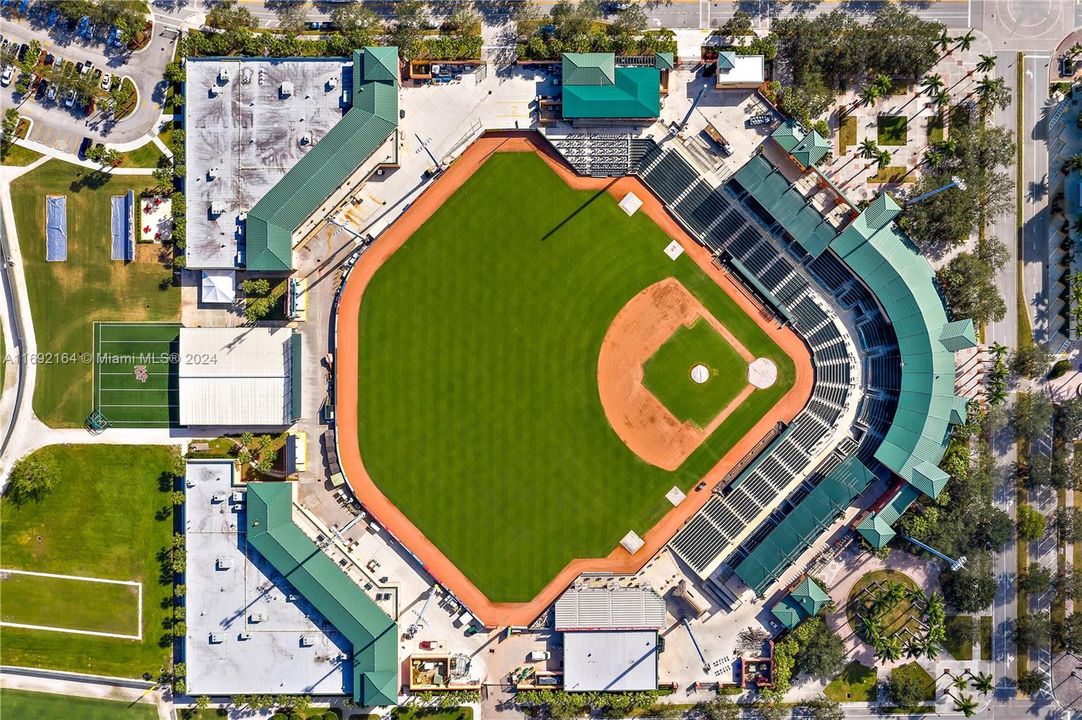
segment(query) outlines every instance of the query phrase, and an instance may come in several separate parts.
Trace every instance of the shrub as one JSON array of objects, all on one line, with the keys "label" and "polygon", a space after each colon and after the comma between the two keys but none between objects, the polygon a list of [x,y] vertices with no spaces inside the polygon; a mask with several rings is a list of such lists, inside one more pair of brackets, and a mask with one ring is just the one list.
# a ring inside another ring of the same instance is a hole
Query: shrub
[{"label": "shrub", "polygon": [[1072,368],[1071,362],[1067,359],[1061,359],[1054,364],[1051,369],[1048,376],[1051,379],[1056,379],[1061,377],[1071,370]]}]

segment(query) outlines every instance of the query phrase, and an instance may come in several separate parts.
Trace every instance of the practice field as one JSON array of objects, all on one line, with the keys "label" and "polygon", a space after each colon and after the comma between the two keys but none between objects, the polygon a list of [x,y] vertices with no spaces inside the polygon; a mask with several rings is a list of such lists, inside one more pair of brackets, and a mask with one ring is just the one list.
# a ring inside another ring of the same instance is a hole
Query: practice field
[{"label": "practice field", "polygon": [[[730,344],[704,319],[699,319],[689,327],[681,327],[643,367],[643,383],[680,421],[689,420],[703,428],[724,409],[747,384],[747,364]],[[704,382],[697,382],[692,376],[692,369],[699,365],[704,366],[708,374]]]},{"label": "practice field", "polygon": [[[111,261],[111,197],[133,190],[137,196],[152,183],[149,176],[106,175],[53,159],[11,183],[12,203],[39,354],[33,406],[38,417],[52,427],[80,427],[93,407],[93,325],[95,321],[175,321],[179,320],[180,290],[170,284],[172,272],[155,263]],[[45,195],[67,195],[68,215],[68,253],[66,262],[45,262]]]},{"label": "practice field", "polygon": [[165,323],[94,323],[94,405],[114,426],[163,427],[176,424],[179,405],[176,368],[180,325]]},{"label": "practice field", "polygon": [[106,700],[93,698],[5,689],[0,695],[0,715],[6,720],[39,720],[43,718],[67,718],[83,720],[155,720],[158,716],[157,709],[149,703],[132,703],[124,701]]},{"label": "practice field", "polygon": [[142,590],[138,583],[134,583],[0,569],[0,596],[4,597],[0,611],[0,625],[31,626],[35,629],[84,634],[121,635],[131,639],[141,639],[140,599]]},{"label": "practice field", "polygon": [[[155,674],[170,661],[170,644],[160,645],[172,601],[172,582],[164,582],[159,554],[169,547],[173,530],[171,492],[175,449],[163,446],[87,445],[56,445],[37,450],[32,457],[55,466],[59,480],[41,501],[15,505],[8,497],[0,498],[0,556],[6,569],[142,583],[142,640],[137,640],[0,626],[0,638],[5,664],[136,678],[147,672]],[[4,619],[29,624],[138,634],[139,620],[132,587],[71,580],[47,589],[44,585],[24,586],[9,594],[10,577],[1,583]],[[67,717],[45,713],[37,717]]]},{"label": "practice field", "polygon": [[[673,507],[664,496],[674,485],[688,491],[787,393],[795,378],[794,363],[686,253],[673,262],[663,251],[671,239],[643,212],[628,218],[608,192],[572,190],[536,153],[495,153],[425,223],[374,272],[359,304],[357,433],[364,468],[385,495],[492,602],[528,602],[574,558],[606,557],[630,529],[643,534]],[[646,463],[627,448],[608,421],[598,395],[598,357],[606,332],[622,307],[647,287],[669,277],[677,279],[753,356],[771,358],[780,370],[776,385],[751,394],[674,473]]]}]

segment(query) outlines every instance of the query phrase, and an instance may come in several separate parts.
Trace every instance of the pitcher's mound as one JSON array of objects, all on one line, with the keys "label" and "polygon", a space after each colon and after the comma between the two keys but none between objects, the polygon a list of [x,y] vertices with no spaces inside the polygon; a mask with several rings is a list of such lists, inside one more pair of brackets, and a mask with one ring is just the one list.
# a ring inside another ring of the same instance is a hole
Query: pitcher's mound
[{"label": "pitcher's mound", "polygon": [[698,384],[704,384],[709,378],[710,374],[708,369],[705,365],[697,364],[691,370],[691,377],[694,382]]},{"label": "pitcher's mound", "polygon": [[748,379],[749,383],[759,389],[763,389],[768,388],[776,382],[777,376],[777,368],[774,362],[766,358],[758,358],[751,363],[748,368]]}]

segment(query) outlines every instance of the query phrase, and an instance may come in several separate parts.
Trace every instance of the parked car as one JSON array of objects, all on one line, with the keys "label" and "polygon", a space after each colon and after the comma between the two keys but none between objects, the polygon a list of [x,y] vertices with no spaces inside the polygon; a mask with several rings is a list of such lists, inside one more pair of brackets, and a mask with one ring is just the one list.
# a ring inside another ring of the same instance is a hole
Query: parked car
[{"label": "parked car", "polygon": [[53,8],[49,13],[47,17],[46,22],[47,27],[52,28],[55,26],[60,17],[60,13],[57,9]]},{"label": "parked car", "polygon": [[14,76],[14,65],[9,65],[4,68],[2,75],[0,75],[0,85],[7,87],[11,83]]},{"label": "parked car", "polygon": [[747,122],[748,126],[756,126],[768,124],[773,121],[773,116],[768,114],[761,114],[750,117]]},{"label": "parked car", "polygon": [[528,656],[528,661],[533,662],[541,662],[549,660],[552,654],[548,651],[531,651]]},{"label": "parked car", "polygon": [[101,83],[101,89],[106,92],[110,91],[112,84],[112,73],[105,73],[102,78]]},{"label": "parked car", "polygon": [[81,142],[78,152],[78,157],[85,160],[86,153],[92,146],[92,142],[90,138],[84,137]]},{"label": "parked car", "polygon": [[47,92],[50,87],[50,83],[48,79],[41,79],[40,83],[37,86],[36,97],[40,100],[45,97]]},{"label": "parked car", "polygon": [[419,646],[422,650],[431,651],[439,651],[444,649],[444,644],[442,641],[432,640],[427,640],[419,642]]},{"label": "parked car", "polygon": [[29,45],[25,43],[20,44],[17,56],[18,59],[21,63],[25,58],[29,49]]},{"label": "parked car", "polygon": [[51,84],[48,89],[46,96],[46,100],[50,102],[54,102],[56,98],[57,94],[57,88],[55,84]]},{"label": "parked car", "polygon": [[67,108],[71,108],[74,106],[76,98],[76,94],[75,90],[69,90],[65,101],[65,105]]}]

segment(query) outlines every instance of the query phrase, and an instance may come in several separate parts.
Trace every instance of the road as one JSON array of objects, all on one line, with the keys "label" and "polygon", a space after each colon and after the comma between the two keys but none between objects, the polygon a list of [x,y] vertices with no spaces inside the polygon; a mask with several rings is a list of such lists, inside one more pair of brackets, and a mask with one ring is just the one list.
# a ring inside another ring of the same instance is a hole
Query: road
[{"label": "road", "polygon": [[1023,130],[1021,137],[1023,144],[1023,290],[1031,314],[1035,339],[1046,343],[1049,324],[1047,313],[1048,229],[1048,151],[1046,143],[1044,116],[1048,93],[1048,70],[1051,56],[1046,53],[1028,53],[1023,56]]},{"label": "road", "polygon": [[150,45],[138,52],[106,50],[101,43],[90,44],[64,33],[50,33],[32,26],[25,21],[0,18],[0,33],[15,42],[28,42],[36,38],[46,51],[74,62],[92,61],[94,66],[118,76],[129,76],[137,88],[138,104],[133,114],[118,123],[108,119],[99,112],[88,118],[54,103],[44,104],[30,98],[16,104],[14,97],[14,83],[0,91],[0,105],[6,107],[17,106],[21,115],[32,120],[31,139],[67,152],[76,152],[84,136],[114,145],[133,145],[154,130],[161,116],[165,87],[162,77],[165,66],[172,59],[177,38],[176,30],[161,23],[155,24]]}]

